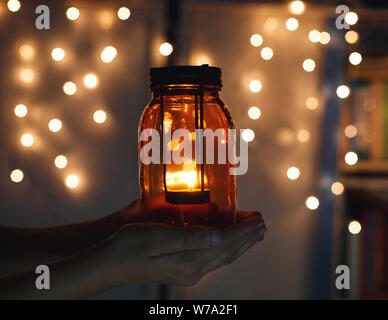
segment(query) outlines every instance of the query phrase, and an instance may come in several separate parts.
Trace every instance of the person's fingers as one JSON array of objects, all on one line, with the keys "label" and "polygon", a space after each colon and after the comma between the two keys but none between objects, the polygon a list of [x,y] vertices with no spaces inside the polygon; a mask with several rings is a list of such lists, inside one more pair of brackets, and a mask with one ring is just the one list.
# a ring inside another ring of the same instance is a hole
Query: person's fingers
[{"label": "person's fingers", "polygon": [[222,246],[225,248],[229,248],[239,240],[245,238],[253,232],[257,231],[264,226],[264,222],[262,218],[258,216],[254,216],[256,217],[249,218],[224,230]]},{"label": "person's fingers", "polygon": [[256,211],[252,211],[248,212],[244,211],[238,211],[237,216],[237,223],[240,223],[245,220],[250,218],[254,218],[257,217],[262,218],[262,216],[260,212]]},{"label": "person's fingers", "polygon": [[[215,269],[224,264],[225,260],[230,259],[231,256],[235,255],[239,248],[245,244],[250,238],[252,234],[260,233],[265,227],[261,218],[253,218],[242,223],[231,227],[223,233],[223,239],[221,244],[214,248],[186,253],[179,258],[188,260],[182,265],[190,265],[187,269],[191,270],[194,268],[200,268],[200,273],[203,275]],[[171,257],[173,260],[175,257]]]},{"label": "person's fingers", "polygon": [[257,232],[254,231],[249,237],[246,237],[245,242],[240,241],[228,250],[223,250],[220,255],[219,247],[210,249],[202,250],[181,251],[159,256],[152,257],[154,266],[162,274],[164,274],[169,283],[173,283],[183,285],[193,285],[199,281],[203,276],[211,271],[216,269],[225,264],[242,251],[240,249],[249,247],[263,237],[263,232],[265,232],[265,226],[262,226],[261,231]]},{"label": "person's fingers", "polygon": [[130,223],[134,223],[139,221],[141,209],[140,211],[140,201],[141,200],[137,199],[127,206],[121,209],[114,214],[117,218],[119,225],[122,226]]},{"label": "person's fingers", "polygon": [[164,225],[154,225],[148,228],[149,235],[147,238],[147,247],[149,256],[157,256],[180,251],[206,249],[214,247],[220,244],[223,236],[221,231],[214,228],[202,226],[195,226],[180,228],[182,227],[172,227]]},{"label": "person's fingers", "polygon": [[[263,220],[260,218],[253,218],[237,225],[233,225],[222,233],[222,238],[222,242],[218,238],[221,234],[219,230],[206,227],[202,227],[196,226],[185,228],[168,227],[166,226],[161,230],[157,231],[160,233],[154,233],[160,240],[162,236],[166,239],[170,238],[169,241],[165,241],[163,248],[157,247],[158,253],[157,255],[154,251],[150,256],[162,256],[161,249],[167,254],[175,252],[193,249],[208,249],[197,252],[192,252],[186,256],[190,260],[198,261],[203,264],[216,258],[216,257],[224,252],[230,252],[235,253],[234,248],[239,248],[249,239],[251,234],[259,233],[265,226]],[[187,236],[184,243],[175,239],[183,236],[179,233],[186,229]],[[216,239],[212,239],[209,233],[216,232]],[[209,246],[209,242],[215,244]]]},{"label": "person's fingers", "polygon": [[236,254],[235,254],[228,260],[224,262],[225,265],[229,264],[236,260],[238,258],[253,246],[257,243],[264,240],[264,236],[265,230],[264,233],[258,233],[252,236],[249,241],[245,243],[242,247],[240,247]]},{"label": "person's fingers", "polygon": [[231,242],[228,247],[218,248],[212,249],[215,253],[211,259],[208,259],[207,263],[204,264],[201,272],[203,275],[222,266],[228,261],[232,259],[240,250],[242,248],[252,241],[252,239],[256,239],[262,237],[266,230],[264,223],[260,227],[253,230],[251,228],[251,232],[246,234],[234,242]]}]

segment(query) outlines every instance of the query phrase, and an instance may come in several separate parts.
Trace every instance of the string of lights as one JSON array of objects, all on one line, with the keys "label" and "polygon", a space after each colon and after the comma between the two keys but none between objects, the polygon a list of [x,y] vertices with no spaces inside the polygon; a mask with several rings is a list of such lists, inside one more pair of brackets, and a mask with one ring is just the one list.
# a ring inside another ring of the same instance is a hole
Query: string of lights
[{"label": "string of lights", "polygon": [[[62,90],[65,95],[70,96],[76,95],[83,85],[88,90],[95,90],[99,85],[99,76],[93,72],[84,74],[82,84],[70,78],[63,83]],[[249,39],[251,46],[258,50],[258,55],[265,63],[269,63],[276,53],[275,49],[266,45],[266,40],[260,33],[253,33]],[[287,4],[289,12],[293,15],[284,22],[286,29],[291,32],[296,30],[301,26],[297,16],[303,15],[308,9],[303,1],[292,1]],[[326,45],[330,43],[331,37],[327,31],[321,31],[313,29],[305,36],[309,41],[317,44]],[[18,79],[27,86],[36,80],[36,73],[32,66],[25,66],[18,71]],[[100,59],[105,64],[113,63],[118,54],[117,50],[113,45],[107,44],[100,53]],[[26,43],[19,46],[19,56],[27,64],[35,59],[35,49],[33,45]],[[53,118],[47,123],[50,133],[55,134],[67,128],[60,118]],[[64,176],[64,185],[71,189],[77,188],[82,182],[75,172]],[[318,67],[314,59],[307,57],[301,57],[301,68],[308,73],[316,71]],[[67,54],[64,48],[56,47],[51,50],[51,57],[55,63],[60,63],[66,60]],[[15,116],[19,118],[28,118],[31,107],[22,102],[14,107]],[[302,169],[293,164],[287,168],[285,175],[290,180],[298,180],[303,173]],[[61,170],[72,165],[65,154],[58,154],[53,161],[56,168]],[[100,108],[93,113],[92,118],[96,125],[103,125],[109,116],[106,111]],[[33,147],[35,139],[31,132],[24,132],[20,137],[20,144],[27,149]],[[250,106],[247,112],[250,119],[255,121],[263,118],[262,106]],[[82,14],[81,10],[75,7],[68,7],[65,13],[66,18],[73,22],[77,21]],[[342,84],[336,88],[336,94],[339,99],[347,99],[352,94],[348,85]],[[265,85],[260,79],[252,79],[249,83],[249,90],[255,94],[259,94]],[[159,46],[159,54],[166,57],[173,53],[174,45],[168,42],[162,42]],[[311,96],[306,98],[305,105],[308,110],[313,111],[319,108],[320,104],[318,97]],[[11,171],[10,178],[13,183],[21,183],[25,177],[22,169],[16,168]],[[309,210],[315,210],[319,208],[319,199],[314,195],[309,195],[304,202]],[[344,41],[350,45],[356,44],[359,40],[358,32],[350,30],[345,33]],[[311,136],[309,131],[305,129],[299,129],[296,135],[298,142],[305,144],[309,142]],[[129,19],[131,15],[130,8],[120,6],[117,10],[117,19],[124,21]],[[351,51],[348,57],[349,63],[357,67],[362,61],[362,54],[356,51]],[[269,17],[263,24],[263,28],[267,30],[275,30],[280,22],[276,17]],[[8,0],[7,5],[8,10],[13,14],[22,9],[22,3],[18,0]],[[358,163],[358,155],[353,151],[348,151],[344,158],[345,163],[350,166]],[[358,128],[353,124],[348,124],[343,132],[347,138],[354,138],[358,133]],[[344,185],[339,181],[334,181],[330,187],[332,193],[337,196],[344,192]],[[351,26],[357,25],[358,17],[357,13],[350,11],[345,15],[345,22]],[[242,132],[242,139],[248,142],[255,140],[255,132],[251,129],[247,129]],[[359,222],[354,220],[349,223],[348,228],[351,233],[356,234],[360,232],[361,226]],[[209,57],[201,56],[196,59],[197,64],[210,63]],[[111,24],[110,19],[111,15],[105,15],[104,25]]]},{"label": "string of lights", "polygon": [[[319,43],[326,46],[332,38],[328,32],[314,29],[308,33],[307,38],[313,43]],[[289,12],[297,16],[305,13],[306,7],[303,1],[291,1],[288,5]],[[301,170],[295,166],[290,166],[286,172],[287,179],[296,180],[301,176]],[[336,91],[338,98],[345,99],[350,96],[350,88],[345,84],[340,84]],[[287,19],[285,23],[286,29],[292,32],[298,29],[299,25],[299,21],[295,16]],[[316,210],[319,206],[319,199],[313,195],[309,195],[306,200],[306,207],[311,210]],[[255,33],[250,38],[250,42],[253,47],[258,48],[264,44],[265,40],[262,35]],[[313,72],[316,68],[316,64],[314,60],[310,58],[305,58],[302,63],[303,70],[307,72]],[[357,42],[359,37],[357,32],[353,30],[346,31],[344,40],[349,44],[353,44]],[[352,151],[348,151],[344,158],[345,163],[350,166],[356,164],[358,160],[357,154]],[[338,181],[334,181],[330,187],[333,194],[337,196],[344,192],[344,185]],[[306,97],[306,108],[313,111],[318,108],[319,102],[316,97]],[[345,22],[353,27],[358,21],[358,16],[355,12],[351,11],[345,15]],[[310,134],[308,130],[302,129],[297,132],[297,138],[299,142],[304,143],[308,142],[310,138]],[[263,86],[260,80],[255,79],[250,81],[249,86],[250,91],[254,93],[260,92]],[[259,119],[261,115],[261,111],[257,106],[253,106],[248,109],[248,116],[253,120]],[[349,58],[349,62],[353,65],[359,65],[362,60],[362,55],[355,51],[350,53]],[[260,52],[260,56],[265,60],[270,60],[274,54],[272,49],[268,47],[263,47]],[[349,223],[348,228],[351,233],[356,234],[361,231],[361,226],[358,221],[354,220]],[[276,29],[278,25],[278,19],[271,17],[264,22],[264,28]],[[346,137],[351,138],[357,135],[357,128],[351,124],[345,128],[345,133]],[[246,141],[253,141],[255,132],[249,129],[251,131],[248,136],[241,136]]]}]

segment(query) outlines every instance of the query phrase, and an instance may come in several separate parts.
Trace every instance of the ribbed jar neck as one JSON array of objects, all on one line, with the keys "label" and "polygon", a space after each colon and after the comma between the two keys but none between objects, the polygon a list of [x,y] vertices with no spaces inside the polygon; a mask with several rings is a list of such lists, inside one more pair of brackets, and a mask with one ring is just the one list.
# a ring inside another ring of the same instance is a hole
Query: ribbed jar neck
[{"label": "ribbed jar neck", "polygon": [[183,85],[166,85],[154,87],[151,87],[152,97],[157,98],[163,95],[191,95],[200,94],[202,89],[204,96],[219,97],[219,91],[222,89],[218,86],[206,86],[185,84]]}]

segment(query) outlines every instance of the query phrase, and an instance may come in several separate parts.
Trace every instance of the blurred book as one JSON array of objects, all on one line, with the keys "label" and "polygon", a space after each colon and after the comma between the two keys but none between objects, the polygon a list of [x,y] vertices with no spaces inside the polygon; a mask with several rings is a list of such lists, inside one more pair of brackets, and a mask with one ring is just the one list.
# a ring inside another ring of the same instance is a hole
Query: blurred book
[{"label": "blurred book", "polygon": [[[351,90],[351,95],[342,113],[342,117],[340,135],[340,144],[339,148],[341,158],[349,151],[356,152],[360,161],[365,160],[388,160],[388,73],[386,79],[380,76],[375,78],[369,77],[352,78],[349,83]],[[356,127],[356,133],[349,131],[349,134],[344,134],[349,125]]]}]

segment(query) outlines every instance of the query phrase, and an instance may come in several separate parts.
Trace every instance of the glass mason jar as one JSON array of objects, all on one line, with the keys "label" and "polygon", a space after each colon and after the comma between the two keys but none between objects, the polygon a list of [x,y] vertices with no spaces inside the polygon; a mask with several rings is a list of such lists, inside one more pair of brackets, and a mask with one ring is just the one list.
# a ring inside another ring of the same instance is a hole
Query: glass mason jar
[{"label": "glass mason jar", "polygon": [[221,69],[206,65],[201,66],[187,66],[151,68],[150,75],[152,97],[142,114],[139,124],[139,179],[143,220],[178,225],[194,224],[199,225],[226,226],[236,222],[236,176],[230,173],[234,165],[234,150],[230,150],[230,130],[235,128],[229,111],[219,97],[221,86]]}]

